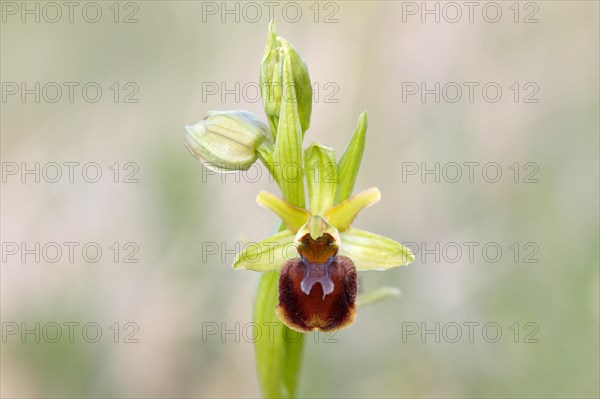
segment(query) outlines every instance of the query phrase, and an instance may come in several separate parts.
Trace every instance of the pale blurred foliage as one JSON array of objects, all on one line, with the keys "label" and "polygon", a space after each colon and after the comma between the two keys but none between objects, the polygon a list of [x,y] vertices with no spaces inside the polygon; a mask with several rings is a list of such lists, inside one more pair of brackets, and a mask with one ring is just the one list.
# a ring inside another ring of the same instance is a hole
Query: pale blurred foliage
[{"label": "pale blurred foliage", "polygon": [[[355,225],[407,242],[499,242],[505,251],[500,262],[437,262],[428,257],[400,270],[362,275],[364,289],[390,284],[402,289],[402,296],[360,311],[356,325],[337,334],[338,343],[325,343],[322,336],[308,339],[299,394],[309,397],[589,397],[598,395],[598,45],[598,2],[540,2],[539,24],[515,24],[508,15],[498,23],[419,23],[417,17],[401,23],[401,2],[340,2],[339,23],[315,24],[308,15],[295,25],[278,19],[278,31],[292,42],[307,61],[312,78],[322,89],[305,142],[317,140],[341,153],[361,111],[370,114],[367,146],[356,189],[378,186],[383,196],[381,203],[362,214]],[[250,322],[256,274],[230,269],[235,242],[257,241],[270,233],[277,219],[253,202],[260,189],[278,190],[265,176],[257,183],[235,182],[235,176],[207,176],[183,146],[184,125],[194,123],[212,109],[247,109],[263,117],[260,103],[214,96],[204,103],[201,82],[256,82],[268,23],[201,21],[201,2],[140,2],[139,24],[88,23],[24,24],[9,22],[2,25],[2,81],[97,81],[105,88],[115,81],[139,84],[138,104],[67,102],[34,104],[11,101],[2,104],[2,162],[99,162],[105,169],[114,162],[136,162],[140,165],[139,184],[96,183],[7,183],[2,186],[2,241],[97,241],[106,249],[113,242],[137,241],[139,264],[111,263],[108,250],[100,263],[20,263],[12,260],[2,265],[2,322],[100,322],[105,335],[99,343],[20,343],[17,337],[2,344],[2,395],[8,397],[258,397],[252,344],[229,336],[226,344],[214,336],[202,341],[202,322],[225,323],[229,327]],[[513,162],[537,162],[539,184],[514,184],[509,174],[498,183],[421,183],[416,176],[402,183],[401,162],[498,162],[506,173]],[[479,98],[473,103],[402,102],[402,82],[498,81],[505,90],[502,101],[492,105]],[[487,343],[477,334],[475,342],[421,343],[417,335],[402,343],[401,323],[499,322],[505,334],[497,344]],[[514,264],[508,246],[515,241],[539,243],[538,264]],[[538,83],[538,104],[513,103],[507,88],[513,81]],[[113,343],[108,325],[132,321],[140,325],[137,344]],[[513,343],[510,324],[531,322],[539,324],[538,343]],[[229,253],[202,261],[202,242],[225,243]],[[326,82],[338,84],[337,103],[323,103]]]}]

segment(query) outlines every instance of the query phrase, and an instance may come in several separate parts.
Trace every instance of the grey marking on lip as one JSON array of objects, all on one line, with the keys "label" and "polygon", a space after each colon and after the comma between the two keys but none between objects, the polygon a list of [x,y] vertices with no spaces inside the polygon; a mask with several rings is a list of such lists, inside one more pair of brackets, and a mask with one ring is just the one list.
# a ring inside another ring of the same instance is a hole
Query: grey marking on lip
[{"label": "grey marking on lip", "polygon": [[308,261],[302,256],[302,261],[305,267],[305,275],[301,283],[301,290],[307,295],[309,295],[313,287],[316,283],[320,283],[324,292],[323,298],[334,290],[334,284],[330,276],[329,267],[333,261],[334,257],[332,257],[325,263],[312,263]]}]

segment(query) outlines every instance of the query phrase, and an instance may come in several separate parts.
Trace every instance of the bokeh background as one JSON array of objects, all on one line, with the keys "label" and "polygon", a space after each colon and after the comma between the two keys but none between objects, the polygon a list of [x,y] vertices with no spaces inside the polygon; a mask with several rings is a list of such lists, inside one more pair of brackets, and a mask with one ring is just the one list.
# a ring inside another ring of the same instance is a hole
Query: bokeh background
[{"label": "bokeh background", "polygon": [[[317,140],[342,152],[363,109],[370,115],[367,145],[356,188],[379,187],[384,199],[359,217],[356,226],[428,248],[457,242],[464,253],[453,263],[454,252],[421,255],[407,268],[361,274],[361,287],[365,292],[383,285],[399,287],[403,296],[360,309],[356,325],[332,336],[308,335],[299,392],[304,397],[599,397],[599,3],[591,1],[542,1],[516,4],[520,12],[515,23],[515,2],[497,2],[503,16],[494,24],[482,17],[483,1],[468,22],[468,8],[461,2],[462,18],[453,24],[454,11],[439,2],[440,22],[430,15],[407,15],[407,2],[340,1],[327,3],[297,2],[291,6],[278,2],[274,15],[279,33],[292,42],[305,59],[318,91],[305,144]],[[2,183],[1,350],[1,393],[3,397],[259,397],[251,342],[247,338],[257,273],[230,269],[236,246],[269,236],[277,219],[254,202],[258,190],[278,191],[260,166],[261,175],[209,175],[183,147],[184,125],[198,122],[209,110],[247,109],[265,118],[254,88],[266,39],[269,7],[259,1],[260,17],[242,3],[206,3],[191,1],[141,1],[117,4],[117,21],[113,2],[97,2],[104,14],[96,24],[82,19],[80,2],[70,23],[66,12],[56,24],[51,8],[39,23],[8,10],[4,0],[1,33],[1,75],[4,96],[1,105],[2,167],[69,162],[99,163],[103,176],[97,184],[83,181],[80,168],[70,183],[65,166],[57,183],[9,174]],[[5,82],[28,83],[97,82],[104,91],[98,103],[86,102],[77,88],[72,104],[65,93],[57,103],[8,95]],[[486,182],[478,168],[471,183],[464,167],[461,181],[402,175],[406,161],[433,168],[436,163],[497,162],[504,173],[497,183]],[[66,251],[56,263],[8,254],[9,242],[44,245],[50,242],[96,242],[103,250],[100,262],[85,262],[79,246],[71,263]],[[403,83],[480,82],[472,104],[465,95],[457,103],[416,96],[403,100]],[[497,103],[482,98],[481,85],[496,81],[504,91]],[[96,344],[85,341],[80,327],[96,322],[103,334]],[[480,249],[491,241],[504,251],[497,262],[487,261]],[[536,183],[524,183],[526,162],[537,164]],[[528,81],[537,84],[536,103],[523,102]],[[137,86],[136,103],[123,103],[128,81]],[[124,183],[127,162],[137,164],[136,183]],[[123,263],[130,241],[137,245],[136,263]],[[59,342],[49,342],[54,335],[47,323],[63,325]],[[494,344],[495,329],[481,333],[486,322],[501,327],[502,335]],[[509,87],[518,81],[522,91],[518,103]],[[22,328],[34,329],[39,322],[39,344],[34,333],[22,336]],[[422,328],[434,329],[439,322],[439,343],[434,333],[421,336]],[[519,161],[521,173],[517,184],[510,166]],[[479,242],[471,261],[465,242]],[[220,93],[210,96],[205,83],[217,83]],[[117,184],[110,166],[117,161],[121,172]],[[67,336],[69,322],[77,322],[72,343]],[[537,244],[536,263],[523,262]],[[116,241],[121,249],[117,263],[110,248]],[[462,328],[462,336],[453,344],[455,323]],[[221,7],[238,8],[240,14],[223,14]],[[221,84],[237,93],[222,97]],[[208,325],[219,327],[218,334],[206,335]],[[121,89],[117,103],[114,99],[114,81]],[[468,322],[478,323],[470,340]],[[406,329],[417,325],[420,332],[409,336]],[[538,23],[522,22],[531,12]],[[521,247],[516,260],[512,244]],[[127,15],[138,23],[122,23]],[[234,331],[221,337],[222,328]]]}]

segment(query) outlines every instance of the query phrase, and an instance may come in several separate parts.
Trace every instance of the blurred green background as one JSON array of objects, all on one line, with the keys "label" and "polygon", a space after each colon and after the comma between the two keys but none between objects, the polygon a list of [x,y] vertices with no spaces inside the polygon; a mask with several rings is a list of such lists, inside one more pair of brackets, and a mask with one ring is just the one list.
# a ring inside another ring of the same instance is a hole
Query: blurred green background
[{"label": "blurred green background", "polygon": [[[367,291],[386,284],[402,289],[402,296],[360,310],[355,325],[332,336],[308,335],[299,392],[304,397],[599,397],[599,3],[590,1],[498,2],[502,15],[495,24],[482,18],[483,1],[474,9],[473,22],[468,22],[468,8],[459,1],[462,18],[454,24],[455,12],[444,3],[428,2],[427,7],[440,10],[440,22],[422,11],[422,2],[279,2],[274,10],[278,32],[292,42],[306,61],[318,92],[305,145],[315,139],[342,152],[363,109],[370,115],[367,145],[356,189],[378,186],[384,199],[357,219],[356,226],[430,249],[457,242],[464,252],[455,263],[453,252],[422,255],[406,268],[361,274],[361,288]],[[62,18],[52,24],[56,12],[41,2],[2,2],[1,38],[1,124],[3,169],[55,162],[99,163],[103,174],[97,183],[85,182],[78,168],[71,184],[65,166],[57,184],[31,175],[6,175],[2,185],[1,354],[1,393],[3,397],[258,397],[252,343],[247,340],[257,273],[231,270],[236,245],[268,236],[277,219],[253,202],[259,189],[278,190],[260,166],[261,175],[209,175],[183,146],[184,125],[198,122],[209,110],[247,109],[265,119],[254,88],[266,40],[268,6],[258,1],[260,17],[243,3],[178,1],[96,2],[103,14],[97,23],[87,22],[81,13],[88,3],[77,3],[71,23],[64,5]],[[477,168],[472,184],[464,174],[456,184],[430,175],[402,175],[409,162],[432,169],[436,163],[497,162],[504,173],[498,183],[488,183]],[[8,254],[10,243],[80,243],[72,263],[65,252],[56,263]],[[456,82],[465,89],[458,103],[414,95],[402,101],[405,82],[434,84]],[[66,88],[61,99],[54,103],[50,85],[37,104],[33,95],[7,94],[21,84],[79,82],[71,103]],[[85,262],[80,253],[82,244],[96,242],[104,250],[98,263]],[[485,101],[480,87],[494,81],[504,90],[498,102]],[[81,86],[96,81],[103,95],[95,104],[82,98]],[[83,339],[81,327],[96,322],[103,334],[96,344]],[[503,250],[498,262],[487,261],[480,249],[491,241]],[[537,164],[536,183],[524,183],[526,162]],[[124,183],[127,162],[137,164],[136,183]],[[129,241],[138,246],[137,263],[124,263]],[[21,22],[23,4],[41,10],[38,24],[30,14]],[[471,103],[464,82],[480,82]],[[63,323],[79,322],[70,343]],[[59,323],[63,336],[50,343],[55,334],[48,323]],[[500,328],[503,335],[494,344],[495,329],[482,330],[487,323]],[[535,83],[537,104],[523,100]],[[471,261],[465,242],[479,242]],[[536,263],[523,262],[537,244]],[[137,86],[137,103],[123,102]],[[40,323],[38,334],[21,335],[23,327],[34,329]],[[111,167],[116,161],[121,172],[117,184]],[[120,251],[116,263],[110,246],[117,241]],[[480,323],[469,340],[467,323]],[[518,103],[514,101],[514,81],[521,89]],[[220,88],[215,96],[206,91],[213,82]],[[519,161],[519,183],[510,166]],[[237,93],[222,96],[221,84]],[[207,335],[207,326],[218,326],[217,334]],[[463,335],[453,344],[457,324]],[[239,11],[238,15],[223,13],[222,7]],[[96,8],[86,9],[91,20]]]}]

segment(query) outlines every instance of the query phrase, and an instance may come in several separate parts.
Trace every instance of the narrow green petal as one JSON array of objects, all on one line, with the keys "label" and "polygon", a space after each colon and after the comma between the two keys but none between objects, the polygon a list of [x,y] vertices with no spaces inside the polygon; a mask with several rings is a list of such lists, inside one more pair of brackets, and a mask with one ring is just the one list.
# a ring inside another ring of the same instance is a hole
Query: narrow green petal
[{"label": "narrow green petal", "polygon": [[358,270],[383,270],[395,267],[406,265],[414,261],[414,256],[408,248],[397,242],[389,238],[362,230],[355,228],[351,228],[340,233],[341,239],[340,254],[349,257],[354,263]]},{"label": "narrow green petal", "polygon": [[257,196],[256,200],[258,204],[272,211],[280,217],[291,232],[297,232],[300,227],[307,223],[311,215],[307,210],[292,205],[280,198],[266,191],[261,191]]},{"label": "narrow green petal", "polygon": [[302,153],[302,131],[299,120],[297,104],[293,99],[295,95],[294,82],[291,69],[291,62],[289,56],[285,56],[283,67],[283,87],[292,92],[287,99],[282,101],[274,152],[275,169],[277,173],[279,185],[283,193],[283,197],[293,205],[304,208],[305,204]]},{"label": "narrow green petal", "polygon": [[362,158],[365,143],[367,124],[367,115],[364,111],[359,117],[358,123],[352,138],[339,162],[339,182],[336,193],[335,204],[347,199],[352,193]]},{"label": "narrow green petal", "polygon": [[347,230],[360,211],[366,207],[368,207],[378,202],[381,198],[380,191],[376,188],[369,188],[327,210],[325,214],[326,219],[341,232]]},{"label": "narrow green petal", "polygon": [[286,261],[298,256],[294,242],[295,234],[287,229],[260,242],[247,244],[241,252],[237,254],[233,264],[234,269],[244,268],[250,270],[263,272],[270,271],[278,271]]},{"label": "narrow green petal", "polygon": [[373,304],[392,297],[397,297],[401,295],[401,291],[395,287],[389,287],[381,287],[373,291],[366,293],[359,294],[356,301],[357,306],[361,307],[367,305]]},{"label": "narrow green petal", "polygon": [[319,215],[323,215],[326,209],[330,208],[334,203],[335,195],[338,179],[338,168],[333,149],[322,145],[318,142],[314,142],[306,148],[304,155],[305,169],[306,173],[310,208],[312,214]]}]

